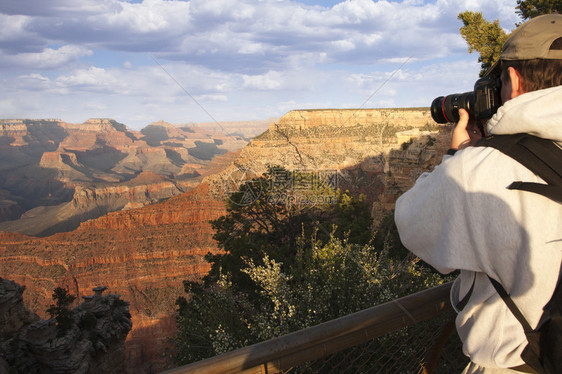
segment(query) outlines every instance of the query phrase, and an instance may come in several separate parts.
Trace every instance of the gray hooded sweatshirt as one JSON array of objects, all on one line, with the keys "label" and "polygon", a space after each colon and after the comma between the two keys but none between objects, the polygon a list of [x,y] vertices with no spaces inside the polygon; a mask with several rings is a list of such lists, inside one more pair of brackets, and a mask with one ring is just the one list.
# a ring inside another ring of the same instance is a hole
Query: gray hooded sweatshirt
[{"label": "gray hooded sweatshirt", "polygon": [[[452,289],[451,302],[455,306],[468,291],[475,279],[474,290],[465,308],[457,313],[456,327],[463,344],[464,353],[477,365],[486,368],[508,368],[523,364],[520,354],[527,344],[522,326],[511,313],[490,282],[487,275],[500,282],[533,328],[537,325],[544,306],[552,296],[558,276],[562,254],[562,205],[535,193],[505,189],[514,181],[543,182],[540,178],[511,158],[490,147],[468,147],[451,156],[444,156],[442,163],[431,172],[422,174],[414,186],[400,197],[396,203],[395,218],[402,243],[411,251],[440,272],[446,274],[459,268],[461,272]],[[490,134],[527,133],[562,144],[562,86],[522,94],[506,102],[486,125]]]}]

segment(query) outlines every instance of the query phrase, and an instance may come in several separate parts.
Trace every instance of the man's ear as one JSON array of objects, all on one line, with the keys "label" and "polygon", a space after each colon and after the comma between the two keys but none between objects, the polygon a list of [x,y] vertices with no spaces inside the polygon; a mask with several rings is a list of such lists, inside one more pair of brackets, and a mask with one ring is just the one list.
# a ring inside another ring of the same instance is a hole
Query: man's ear
[{"label": "man's ear", "polygon": [[511,83],[512,93],[512,98],[516,97],[526,92],[526,91],[523,84],[523,80],[521,75],[519,71],[512,67],[509,67],[507,71],[508,72]]}]

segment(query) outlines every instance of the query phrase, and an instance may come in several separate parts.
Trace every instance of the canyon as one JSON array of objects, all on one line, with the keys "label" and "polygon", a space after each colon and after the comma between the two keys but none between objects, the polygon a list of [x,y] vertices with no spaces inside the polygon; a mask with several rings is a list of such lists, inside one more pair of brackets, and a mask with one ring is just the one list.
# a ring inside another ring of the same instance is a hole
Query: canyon
[{"label": "canyon", "polygon": [[130,304],[133,325],[133,329],[127,338],[127,361],[132,372],[155,372],[163,368],[157,360],[162,360],[167,337],[172,335],[174,324],[173,312],[176,298],[183,293],[182,282],[191,277],[197,278],[208,272],[208,265],[203,258],[207,253],[215,251],[209,220],[224,214],[225,210],[223,201],[209,198],[208,188],[203,184],[186,193],[176,196],[158,204],[112,213],[83,223],[75,230],[42,238],[33,237],[17,233],[0,233],[0,275],[27,287],[24,299],[27,307],[44,318],[46,308],[51,302],[52,289],[63,286],[72,294],[81,296],[96,286],[107,286],[111,292],[119,295]]},{"label": "canyon", "polygon": [[[371,204],[373,217],[381,218],[392,209],[396,198],[413,184],[419,175],[439,163],[448,146],[450,128],[433,123],[428,108],[401,109],[349,109],[295,110],[272,122],[266,130],[251,138],[248,145],[241,149],[235,147],[231,136],[213,135],[213,141],[182,137],[187,130],[158,123],[138,135],[108,120],[96,121],[90,125],[112,127],[115,136],[85,135],[66,136],[72,132],[59,123],[50,125],[54,132],[33,149],[29,148],[19,154],[35,161],[35,170],[49,166],[49,182],[40,184],[38,204],[48,200],[52,205],[38,205],[23,213],[22,197],[16,196],[16,182],[4,182],[0,188],[5,214],[18,214],[29,222],[39,222],[57,209],[75,207],[85,213],[92,205],[111,206],[110,200],[119,202],[96,217],[84,215],[64,232],[51,233],[46,225],[35,233],[3,229],[9,220],[0,224],[0,276],[28,287],[23,296],[26,306],[43,317],[54,287],[66,287],[72,295],[85,296],[93,287],[104,286],[130,304],[133,326],[126,343],[128,372],[153,373],[171,366],[167,352],[167,339],[173,335],[175,299],[183,293],[183,280],[198,280],[210,269],[204,255],[218,252],[209,221],[226,214],[225,199],[239,185],[259,176],[270,166],[281,166],[288,170],[305,170],[337,176],[337,186],[354,194],[364,194]],[[6,147],[26,147],[31,137],[22,134],[33,126],[28,126],[26,130],[18,123],[3,124],[0,151],[7,155]],[[107,161],[106,146],[119,152],[118,161]],[[71,181],[77,180],[104,186],[104,190]],[[146,202],[134,201],[137,195],[149,196]],[[30,180],[26,194],[31,192],[35,180]],[[191,153],[185,150],[185,144],[193,144]],[[70,191],[55,193],[63,185]],[[3,175],[10,176],[9,172],[2,168]],[[52,216],[65,216],[59,211]]]},{"label": "canyon", "polygon": [[134,131],[112,119],[92,119],[80,124],[67,123],[60,120],[17,120],[0,120],[0,231],[15,232],[36,236],[46,236],[61,232],[76,229],[81,222],[101,216],[113,211],[136,208],[155,203],[187,191],[199,184],[202,178],[217,166],[213,160],[218,156],[231,155],[246,145],[248,140],[260,128],[264,128],[268,123],[264,121],[254,121],[230,123],[221,128],[237,128],[226,133],[216,126],[207,128],[200,127],[196,124],[174,125],[161,121],[150,124],[140,131]]}]

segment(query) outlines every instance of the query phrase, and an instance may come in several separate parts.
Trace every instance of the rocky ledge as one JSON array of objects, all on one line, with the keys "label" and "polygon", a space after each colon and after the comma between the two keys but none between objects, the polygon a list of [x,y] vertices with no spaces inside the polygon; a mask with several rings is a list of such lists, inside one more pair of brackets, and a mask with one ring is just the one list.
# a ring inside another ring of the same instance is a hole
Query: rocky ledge
[{"label": "rocky ledge", "polygon": [[43,320],[24,308],[22,295],[25,288],[12,281],[0,278],[0,373],[24,373],[28,374],[45,373],[125,373],[125,339],[132,326],[129,304],[116,295],[102,296],[107,287],[97,287],[93,289],[94,295],[83,297],[84,301],[77,307],[71,310],[71,323],[62,335],[55,319]]}]

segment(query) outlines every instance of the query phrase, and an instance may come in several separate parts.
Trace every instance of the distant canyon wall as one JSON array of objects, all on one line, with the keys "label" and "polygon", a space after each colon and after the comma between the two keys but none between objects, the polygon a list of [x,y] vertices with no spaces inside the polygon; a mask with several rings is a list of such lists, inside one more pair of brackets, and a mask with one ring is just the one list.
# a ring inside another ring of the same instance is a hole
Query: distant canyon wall
[{"label": "distant canyon wall", "polygon": [[24,234],[45,236],[74,229],[83,221],[99,217],[112,211],[139,207],[166,199],[184,192],[198,185],[203,177],[224,164],[224,157],[231,161],[237,151],[247,144],[249,134],[254,134],[259,128],[266,129],[264,121],[229,123],[231,127],[238,125],[236,132],[222,133],[213,128],[203,128],[194,124],[174,125],[161,121],[150,124],[140,131],[134,131],[114,120],[101,118],[76,124],[54,119],[38,120],[24,119],[0,120],[0,231],[19,232]]}]

